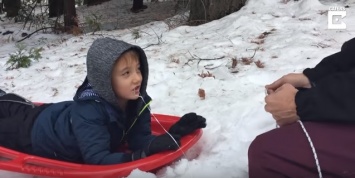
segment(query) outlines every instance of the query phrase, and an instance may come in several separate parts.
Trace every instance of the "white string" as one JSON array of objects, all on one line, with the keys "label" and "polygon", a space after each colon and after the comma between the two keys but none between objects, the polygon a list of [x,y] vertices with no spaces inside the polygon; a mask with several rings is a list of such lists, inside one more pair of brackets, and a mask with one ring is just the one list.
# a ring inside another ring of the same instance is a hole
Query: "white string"
[{"label": "white string", "polygon": [[302,122],[303,121],[298,120],[298,121],[300,124],[303,130],[303,131],[305,134],[312,149],[312,150],[316,164],[319,176],[319,178],[322,178],[322,174],[321,169],[318,158],[315,148],[311,139],[307,131]]},{"label": "white string", "polygon": [[[175,139],[164,127],[160,122],[151,111],[150,107],[149,106],[147,107],[153,117],[161,127],[173,140],[178,147],[179,149],[182,153],[185,158],[186,156],[185,152],[180,149],[181,148],[177,141]],[[147,104],[144,99],[140,94],[139,96],[145,104]]]},{"label": "white string", "polygon": [[[313,153],[313,154],[317,168],[318,174],[319,174],[319,178],[323,178],[320,165],[316,151],[312,141],[307,131],[302,122],[303,121],[298,120],[299,124],[301,125],[302,129],[305,134],[307,138]],[[265,94],[268,95],[267,89],[265,89]],[[279,126],[280,125],[276,124],[276,128],[279,128]]]},{"label": "white string", "polygon": [[[164,128],[160,122],[155,116],[152,112],[149,106],[147,107],[153,117],[161,127],[173,140],[178,147],[179,148],[178,150],[184,155],[182,156],[186,158],[187,157],[185,153],[181,148],[180,146],[172,135]],[[139,96],[145,104],[147,104],[144,99],[140,94]],[[185,169],[185,173],[187,173],[187,168],[188,168],[186,165]],[[186,175],[190,178],[193,176],[188,175]]]}]

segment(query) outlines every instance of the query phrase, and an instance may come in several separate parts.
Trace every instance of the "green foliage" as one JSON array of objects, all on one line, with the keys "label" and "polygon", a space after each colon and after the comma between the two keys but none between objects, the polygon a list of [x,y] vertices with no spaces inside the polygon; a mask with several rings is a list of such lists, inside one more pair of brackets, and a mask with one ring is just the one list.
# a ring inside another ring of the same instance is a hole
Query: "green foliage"
[{"label": "green foliage", "polygon": [[14,54],[10,54],[10,57],[6,64],[7,65],[9,65],[10,66],[6,69],[9,70],[21,68],[28,68],[31,64],[32,61],[37,61],[42,57],[40,52],[42,51],[42,48],[31,48],[29,52],[26,51],[26,47],[25,45],[21,43],[17,43],[15,47],[19,50]]},{"label": "green foliage", "polygon": [[88,26],[93,32],[93,33],[97,31],[100,31],[101,29],[101,22],[100,22],[102,18],[102,15],[91,14],[91,16],[89,16],[85,17],[85,22]]},{"label": "green foliage", "polygon": [[139,30],[140,29],[133,29],[132,31],[132,35],[134,39],[137,39],[141,37]]}]

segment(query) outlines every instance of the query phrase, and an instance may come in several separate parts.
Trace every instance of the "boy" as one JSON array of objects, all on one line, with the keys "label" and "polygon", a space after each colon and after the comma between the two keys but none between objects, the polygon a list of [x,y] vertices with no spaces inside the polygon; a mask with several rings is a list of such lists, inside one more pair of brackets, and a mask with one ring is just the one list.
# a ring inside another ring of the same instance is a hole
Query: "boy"
[{"label": "boy", "polygon": [[[180,137],[187,135],[195,130],[206,126],[206,119],[193,113],[185,114],[180,120],[169,129],[169,133],[157,136],[151,135],[149,103],[151,99],[146,92],[148,73],[148,65],[146,55],[140,47],[131,45],[122,41],[108,38],[102,38],[94,41],[88,52],[87,59],[87,77],[74,96],[74,100],[42,105],[38,107],[34,106],[29,102],[13,94],[6,94],[0,98],[0,145],[16,150],[48,158],[78,163],[95,164],[116,164],[136,160],[162,151],[178,149]],[[127,143],[132,153],[117,152],[118,146]],[[3,133],[2,128],[9,128],[14,127],[6,130],[11,133]]]}]

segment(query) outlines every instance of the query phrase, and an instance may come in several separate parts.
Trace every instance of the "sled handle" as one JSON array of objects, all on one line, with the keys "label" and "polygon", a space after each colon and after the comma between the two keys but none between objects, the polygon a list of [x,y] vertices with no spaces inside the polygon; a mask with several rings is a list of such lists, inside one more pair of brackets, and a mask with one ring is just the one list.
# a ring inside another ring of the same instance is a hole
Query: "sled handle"
[{"label": "sled handle", "polygon": [[0,147],[0,157],[5,158],[5,160],[0,160],[0,167],[4,170],[10,171],[17,172],[21,169],[21,173],[39,175],[60,177],[64,176],[66,172],[73,170],[78,166],[74,164],[73,165],[69,165],[70,163],[67,165],[53,163],[49,163],[45,161],[38,159],[37,160],[35,156],[28,155],[21,153],[15,152],[6,148],[2,147]]},{"label": "sled handle", "polygon": [[43,167],[33,164],[33,165],[25,163],[22,167],[22,172],[28,174],[40,175],[51,176],[64,176],[65,171],[63,169],[59,168],[51,168]]},{"label": "sled handle", "polygon": [[19,154],[14,158],[16,159],[1,161],[0,162],[1,167],[5,170],[11,171],[18,172],[19,168],[20,168],[22,173],[29,174],[39,175],[48,176],[64,176],[64,172],[65,172],[63,168],[57,168],[59,167],[53,168],[41,166],[40,165],[40,161],[37,161],[30,156],[23,154]]}]

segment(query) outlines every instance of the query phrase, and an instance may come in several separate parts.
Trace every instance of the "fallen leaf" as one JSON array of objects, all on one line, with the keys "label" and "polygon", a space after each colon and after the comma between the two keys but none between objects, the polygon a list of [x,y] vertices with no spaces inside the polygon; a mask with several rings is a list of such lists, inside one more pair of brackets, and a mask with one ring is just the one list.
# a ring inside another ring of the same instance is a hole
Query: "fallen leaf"
[{"label": "fallen leaf", "polygon": [[236,58],[233,58],[232,61],[232,68],[234,69],[237,65],[238,63]]},{"label": "fallen leaf", "polygon": [[205,98],[205,90],[200,88],[198,91],[198,94],[201,100],[204,100]]},{"label": "fallen leaf", "polygon": [[254,62],[258,68],[264,68],[265,67],[264,63],[263,63],[259,60],[255,62]]}]

